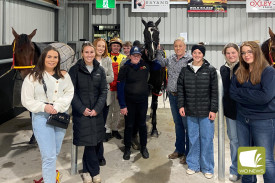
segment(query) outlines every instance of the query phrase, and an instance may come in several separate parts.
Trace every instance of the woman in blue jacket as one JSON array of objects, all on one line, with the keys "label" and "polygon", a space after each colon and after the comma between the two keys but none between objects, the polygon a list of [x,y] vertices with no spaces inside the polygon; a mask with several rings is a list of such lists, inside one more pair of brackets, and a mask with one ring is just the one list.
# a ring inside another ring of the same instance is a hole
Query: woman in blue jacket
[{"label": "woman in blue jacket", "polygon": [[[258,44],[252,41],[247,41],[242,44],[240,48],[241,52],[240,61],[240,65],[235,74],[232,78],[232,82],[230,88],[230,92],[231,98],[237,102],[237,133],[240,147],[246,146],[260,146],[265,148],[266,173],[263,175],[265,183],[270,183],[275,181],[275,164],[273,154],[275,139],[275,71],[267,62]],[[242,175],[242,183],[252,183],[257,182],[256,175]]]}]

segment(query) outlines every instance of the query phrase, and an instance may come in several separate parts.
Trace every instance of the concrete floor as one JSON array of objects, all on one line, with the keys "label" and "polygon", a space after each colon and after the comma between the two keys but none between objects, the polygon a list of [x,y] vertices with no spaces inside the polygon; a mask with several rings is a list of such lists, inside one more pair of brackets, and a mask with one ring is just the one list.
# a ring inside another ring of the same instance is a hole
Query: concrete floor
[{"label": "concrete floor", "polygon": [[[121,140],[113,139],[106,143],[104,143],[107,165],[101,168],[101,174],[102,182],[107,183],[177,183],[185,182],[186,183],[230,182],[228,179],[229,174],[230,158],[229,142],[226,135],[225,150],[225,181],[218,181],[218,144],[217,131],[216,129],[214,141],[215,163],[215,171],[214,178],[209,180],[204,177],[202,173],[198,173],[190,176],[186,174],[187,165],[183,165],[179,163],[179,159],[173,160],[169,160],[167,157],[174,149],[175,136],[174,125],[167,100],[165,109],[161,103],[158,113],[158,127],[160,134],[158,138],[148,137],[148,149],[150,154],[150,158],[146,160],[141,157],[139,151],[132,150],[132,154],[130,160],[126,161],[122,159],[123,151],[122,153],[123,145]],[[32,133],[31,128],[31,124],[28,112],[25,112],[15,118],[1,125],[0,126],[0,183],[31,183],[34,179],[38,180],[41,176],[41,162],[39,150],[37,146],[27,144]],[[57,169],[61,172],[62,176],[61,183],[81,183],[82,181],[80,174],[74,175],[70,175],[71,160],[72,126],[70,125],[67,131],[63,144],[62,149],[57,162]],[[83,147],[79,147],[78,154],[78,170],[82,171],[82,161]],[[263,182],[261,177],[258,182]],[[148,125],[150,129],[150,123]]]}]

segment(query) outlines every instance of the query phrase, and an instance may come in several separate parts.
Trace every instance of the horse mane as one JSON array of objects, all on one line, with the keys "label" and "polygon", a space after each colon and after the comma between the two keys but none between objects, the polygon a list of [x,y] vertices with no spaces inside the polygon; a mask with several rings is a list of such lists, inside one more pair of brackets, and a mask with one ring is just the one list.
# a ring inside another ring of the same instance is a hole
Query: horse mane
[{"label": "horse mane", "polygon": [[262,45],[261,48],[264,55],[266,59],[270,65],[274,65],[273,64],[269,57],[269,40],[271,39],[266,40]]}]

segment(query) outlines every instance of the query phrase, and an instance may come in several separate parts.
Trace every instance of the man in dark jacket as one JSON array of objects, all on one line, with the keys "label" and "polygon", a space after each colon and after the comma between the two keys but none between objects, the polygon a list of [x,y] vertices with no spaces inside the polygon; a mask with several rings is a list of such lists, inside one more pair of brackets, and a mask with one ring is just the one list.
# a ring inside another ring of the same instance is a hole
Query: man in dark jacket
[{"label": "man in dark jacket", "polygon": [[214,154],[213,149],[214,127],[214,120],[216,116],[216,112],[218,111],[218,86],[216,69],[210,65],[208,61],[203,58],[205,54],[205,47],[202,45],[194,45],[192,48],[192,58],[188,63],[187,67],[183,67],[179,76],[177,84],[178,98],[178,105],[180,116],[187,116],[187,122],[189,138],[189,152],[186,161],[188,165],[188,169],[186,172],[190,175],[200,171],[204,173],[205,177],[209,179],[213,177],[214,169]]},{"label": "man in dark jacket", "polygon": [[141,53],[140,48],[136,47],[131,47],[130,54],[130,60],[128,60],[120,70],[118,77],[117,84],[118,94],[118,98],[121,110],[121,114],[125,115],[125,123],[124,140],[125,148],[123,158],[124,159],[129,161],[131,152],[130,149],[131,145],[131,141],[133,130],[134,124],[137,123],[139,128],[139,132],[141,149],[140,151],[142,155],[145,159],[149,158],[149,154],[147,148],[146,149],[147,141],[146,114],[148,107],[148,96],[149,92],[148,85],[147,81],[148,81],[149,70],[148,66],[141,58]]}]

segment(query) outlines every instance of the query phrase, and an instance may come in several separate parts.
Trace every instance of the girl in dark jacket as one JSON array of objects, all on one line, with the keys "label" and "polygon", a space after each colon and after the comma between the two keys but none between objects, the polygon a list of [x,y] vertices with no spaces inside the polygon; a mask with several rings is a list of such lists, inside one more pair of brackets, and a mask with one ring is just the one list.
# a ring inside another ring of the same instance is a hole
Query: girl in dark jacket
[{"label": "girl in dark jacket", "polygon": [[[230,88],[230,97],[237,102],[237,134],[240,147],[256,146],[265,148],[265,164],[266,168],[263,177],[265,183],[274,183],[275,177],[275,163],[273,153],[275,141],[275,71],[267,62],[258,44],[253,41],[247,41],[242,44],[240,48],[241,54],[239,67],[233,76]],[[257,181],[256,175],[242,175],[242,183],[256,183]],[[261,153],[257,151],[257,160],[260,162],[255,165],[263,165],[263,161],[259,161],[260,159],[264,159]],[[252,169],[264,173],[264,168],[260,166],[256,166],[260,169]],[[245,152],[241,152],[239,157],[240,162],[244,162],[241,153],[247,154]],[[243,169],[240,165],[239,172]],[[255,163],[256,161],[256,154],[255,156]]]},{"label": "girl in dark jacket", "polygon": [[84,43],[82,47],[82,58],[70,69],[69,73],[72,79],[73,84],[75,89],[74,97],[72,101],[73,125],[74,136],[73,139],[73,144],[77,146],[85,146],[83,157],[83,175],[84,183],[97,183],[101,182],[100,175],[100,171],[98,158],[99,154],[98,152],[100,147],[103,146],[103,141],[105,134],[103,115],[102,110],[106,101],[107,93],[107,89],[106,76],[103,67],[100,66],[99,62],[95,60],[95,50],[94,46],[90,43]]},{"label": "girl in dark jacket", "polygon": [[187,122],[189,138],[189,152],[186,161],[188,165],[187,174],[191,175],[202,170],[206,178],[212,178],[214,171],[214,153],[213,148],[214,126],[214,121],[218,107],[218,89],[216,69],[213,67],[203,58],[205,54],[205,47],[202,45],[194,45],[192,48],[192,58],[188,63],[187,67],[183,67],[179,76],[177,84],[178,98],[178,105],[180,116],[187,116]]},{"label": "girl in dark jacket", "polygon": [[237,153],[239,145],[238,142],[237,132],[237,128],[236,113],[237,113],[236,106],[236,101],[232,100],[229,94],[229,90],[231,82],[231,79],[234,72],[237,69],[239,61],[239,48],[236,44],[232,43],[228,43],[223,49],[223,53],[225,57],[226,62],[222,67],[221,65],[220,72],[222,77],[224,93],[223,98],[223,102],[224,114],[226,118],[227,128],[227,132],[230,142],[230,152],[232,164],[230,167],[230,171],[229,180],[234,182],[238,180],[240,177],[237,170]]}]

